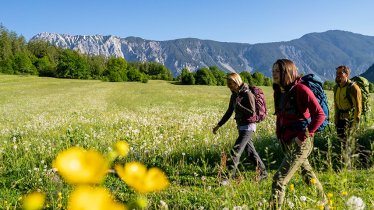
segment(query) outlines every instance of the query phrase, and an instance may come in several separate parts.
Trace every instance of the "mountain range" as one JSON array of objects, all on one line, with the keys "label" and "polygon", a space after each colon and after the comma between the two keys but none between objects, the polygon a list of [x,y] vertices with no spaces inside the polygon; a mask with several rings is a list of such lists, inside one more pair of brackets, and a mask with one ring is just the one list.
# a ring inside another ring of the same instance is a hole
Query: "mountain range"
[{"label": "mountain range", "polygon": [[314,73],[320,76],[324,80],[333,80],[335,76],[335,68],[340,65],[346,65],[350,67],[352,71],[352,76],[364,73],[374,62],[374,36],[368,36],[350,32],[337,30],[332,30],[320,33],[310,33],[305,35],[300,38],[288,41],[252,44],[241,43],[223,42],[208,40],[202,40],[195,38],[187,38],[164,41],[147,40],[136,37],[121,38],[113,35],[94,35],[90,36],[82,35],[70,35],[44,32],[36,35],[30,40],[44,40],[55,46],[77,50],[85,54],[123,57],[128,61],[144,61],[161,63],[171,70],[174,76],[178,75],[184,67],[191,71],[195,71],[201,67],[216,66],[228,72],[236,72],[247,71],[252,72],[257,71],[261,72],[267,76],[271,76],[271,68],[273,63],[280,58],[289,58],[295,62],[300,72],[304,74],[309,73]]}]

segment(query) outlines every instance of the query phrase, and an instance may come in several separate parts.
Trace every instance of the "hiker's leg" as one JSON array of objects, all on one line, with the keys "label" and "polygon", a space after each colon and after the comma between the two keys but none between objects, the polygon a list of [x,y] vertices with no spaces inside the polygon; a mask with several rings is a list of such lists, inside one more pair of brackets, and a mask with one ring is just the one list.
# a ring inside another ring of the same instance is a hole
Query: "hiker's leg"
[{"label": "hiker's leg", "polygon": [[243,130],[239,130],[239,135],[236,141],[232,150],[231,149],[230,157],[232,158],[232,162],[228,160],[227,164],[229,171],[230,169],[231,178],[235,176],[236,171],[240,161],[240,158],[249,140],[251,135],[251,131]]},{"label": "hiker's leg", "polygon": [[[249,159],[253,164],[255,167],[256,165],[256,169],[258,168],[260,171],[260,176],[267,176],[266,168],[265,165],[258,154],[253,143],[252,138],[250,138],[246,147]],[[251,136],[253,133],[252,131]]]},{"label": "hiker's leg", "polygon": [[309,186],[316,187],[317,191],[318,191],[318,195],[325,204],[327,204],[327,198],[324,192],[323,187],[318,179],[315,174],[308,160],[307,160],[302,164],[301,169],[301,173],[303,177],[303,179]]},{"label": "hiker's leg", "polygon": [[270,206],[276,206],[277,209],[280,208],[283,203],[285,195],[286,186],[292,177],[295,173],[307,159],[310,153],[310,146],[311,142],[307,139],[302,146],[298,146],[294,140],[290,145],[284,145],[285,151],[285,157],[282,162],[278,170],[273,178],[272,189],[272,196],[270,200]]},{"label": "hiker's leg", "polygon": [[348,168],[351,164],[350,163],[350,156],[351,151],[350,147],[349,138],[350,128],[349,121],[345,119],[339,119],[337,125],[337,134],[340,144],[340,151],[342,158],[344,166]]}]

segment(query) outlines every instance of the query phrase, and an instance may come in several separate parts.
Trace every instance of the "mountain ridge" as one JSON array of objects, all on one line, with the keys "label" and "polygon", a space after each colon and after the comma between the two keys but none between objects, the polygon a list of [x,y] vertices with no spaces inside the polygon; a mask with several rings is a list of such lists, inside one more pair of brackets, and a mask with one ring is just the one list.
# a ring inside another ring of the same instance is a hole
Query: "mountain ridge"
[{"label": "mountain ridge", "polygon": [[294,61],[298,67],[301,73],[315,73],[325,80],[332,80],[335,75],[335,67],[341,65],[348,65],[352,70],[352,75],[358,75],[363,73],[370,66],[374,63],[374,36],[368,36],[346,31],[336,30],[330,30],[328,31],[319,33],[315,32],[306,34],[299,38],[288,41],[252,44],[229,42],[222,42],[210,40],[203,40],[195,38],[183,38],[179,39],[162,41],[148,40],[133,36],[122,38],[112,35],[70,35],[44,32],[36,35],[30,40],[44,40],[56,46],[76,50],[86,54],[122,57],[129,61],[144,61],[161,63],[171,70],[174,76],[178,75],[183,68],[187,68],[191,71],[196,71],[199,67],[216,66],[228,72],[255,71],[259,71],[263,73],[267,76],[271,76],[271,67],[275,60],[281,58],[288,58]]}]

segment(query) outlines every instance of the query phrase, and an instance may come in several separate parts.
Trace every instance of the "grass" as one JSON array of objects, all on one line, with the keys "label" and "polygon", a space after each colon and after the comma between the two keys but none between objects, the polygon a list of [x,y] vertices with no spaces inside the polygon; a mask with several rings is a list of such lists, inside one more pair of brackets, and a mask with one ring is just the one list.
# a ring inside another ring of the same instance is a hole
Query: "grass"
[{"label": "grass", "polygon": [[[142,162],[149,167],[157,166],[166,172],[171,182],[171,186],[162,192],[148,194],[149,209],[157,209],[164,208],[161,201],[165,202],[170,209],[219,209],[239,207],[251,209],[265,209],[271,192],[271,179],[259,183],[254,181],[255,172],[249,161],[243,160],[241,167],[244,181],[222,186],[219,177],[221,152],[228,153],[237,137],[235,123],[232,119],[213,136],[212,129],[225,112],[229,98],[229,91],[226,87],[206,86],[182,86],[163,81],[150,81],[146,84],[140,83],[110,83],[106,82],[33,77],[0,75],[0,206],[5,209],[18,209],[20,205],[20,196],[37,189],[47,193],[47,203],[50,209],[61,209],[58,204],[66,208],[67,196],[72,189],[52,171],[52,161],[61,150],[78,145],[85,148],[95,149],[103,153],[108,153],[113,142],[121,139],[129,142],[131,149],[128,159]],[[374,208],[374,160],[373,156],[374,144],[373,112],[368,115],[369,121],[362,125],[356,140],[362,147],[361,152],[356,154],[356,170],[350,171],[342,169],[334,127],[331,121],[331,133],[327,130],[317,135],[315,141],[315,149],[310,158],[316,172],[326,191],[332,194],[333,205],[338,209],[346,209],[345,203],[351,195],[361,197],[369,209]],[[270,171],[271,178],[283,158],[274,133],[275,119],[273,115],[272,88],[262,87],[266,95],[270,114],[266,120],[258,124],[254,142],[257,149]],[[298,174],[289,182],[295,186],[294,192],[287,193],[286,209],[293,205],[297,208],[317,208],[317,197],[314,187],[306,187]],[[103,184],[112,191],[116,199],[125,203],[136,197],[136,193],[130,189],[114,175],[109,175]],[[332,107],[332,92],[327,93]],[[306,202],[300,201],[300,195],[308,198]],[[58,192],[62,192],[62,200],[58,200]]]}]

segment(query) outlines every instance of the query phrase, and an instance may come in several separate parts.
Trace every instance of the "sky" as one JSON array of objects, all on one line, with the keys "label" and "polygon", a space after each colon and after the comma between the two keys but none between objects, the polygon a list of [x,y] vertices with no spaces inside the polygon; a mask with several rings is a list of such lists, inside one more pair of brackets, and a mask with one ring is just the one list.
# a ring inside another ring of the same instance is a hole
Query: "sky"
[{"label": "sky", "polygon": [[25,37],[27,41],[35,35],[42,32],[48,32],[73,35],[114,35],[122,38],[133,36],[149,40],[163,41],[184,38],[194,38],[224,42],[232,42],[253,44],[293,40],[311,32],[324,32],[328,30],[342,30],[365,35],[374,36],[374,0],[368,0],[104,0],[100,1],[94,0],[2,0],[0,4],[0,23],[7,29]]}]

